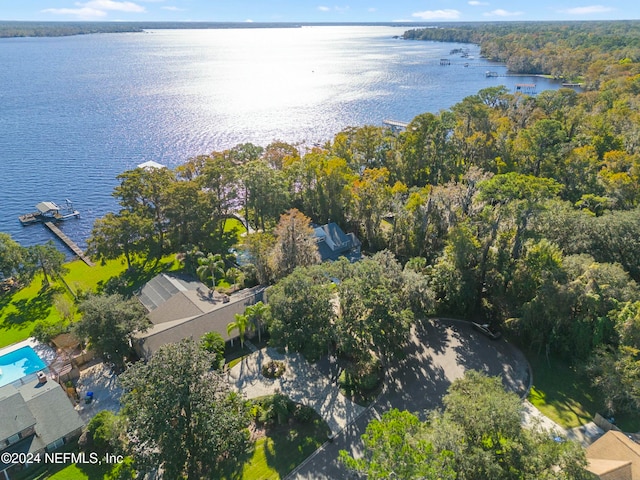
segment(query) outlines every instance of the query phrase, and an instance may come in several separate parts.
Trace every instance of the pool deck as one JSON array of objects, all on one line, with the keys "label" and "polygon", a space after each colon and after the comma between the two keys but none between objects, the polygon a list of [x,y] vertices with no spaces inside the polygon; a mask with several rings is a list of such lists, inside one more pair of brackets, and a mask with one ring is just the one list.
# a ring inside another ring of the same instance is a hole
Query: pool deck
[{"label": "pool deck", "polygon": [[0,349],[0,356],[10,353],[23,347],[28,346],[32,348],[48,367],[55,360],[57,355],[55,350],[47,345],[40,343],[35,338],[31,337],[26,340],[4,347]]}]

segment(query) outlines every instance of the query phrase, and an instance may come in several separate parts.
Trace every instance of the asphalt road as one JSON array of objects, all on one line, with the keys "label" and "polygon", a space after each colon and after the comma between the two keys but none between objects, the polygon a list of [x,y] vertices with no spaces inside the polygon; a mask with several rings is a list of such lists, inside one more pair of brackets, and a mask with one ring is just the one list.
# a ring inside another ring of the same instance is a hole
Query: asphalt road
[{"label": "asphalt road", "polygon": [[361,437],[370,421],[392,408],[414,412],[424,419],[428,411],[438,407],[451,382],[460,377],[469,369],[480,370],[491,376],[501,376],[505,387],[522,396],[528,387],[530,373],[527,361],[523,354],[504,340],[491,340],[472,329],[470,322],[440,319],[427,321],[413,329],[410,341],[405,349],[405,358],[389,368],[383,391],[373,406],[335,437],[333,442],[325,444],[289,475],[287,479],[325,480],[355,479],[338,461],[338,451],[346,450],[357,456],[363,449]]}]

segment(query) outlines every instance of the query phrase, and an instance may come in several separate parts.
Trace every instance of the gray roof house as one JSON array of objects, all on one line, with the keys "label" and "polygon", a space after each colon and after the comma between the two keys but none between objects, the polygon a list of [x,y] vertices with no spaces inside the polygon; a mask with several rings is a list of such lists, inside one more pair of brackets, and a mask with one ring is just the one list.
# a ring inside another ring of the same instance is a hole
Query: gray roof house
[{"label": "gray roof house", "polygon": [[138,334],[135,348],[140,357],[148,359],[162,345],[178,342],[186,338],[197,340],[207,333],[213,331],[217,332],[227,341],[237,338],[237,334],[230,337],[227,333],[227,325],[235,320],[234,315],[243,313],[246,307],[264,299],[264,287],[260,286],[239,291],[227,297],[212,291],[201,282],[179,275],[162,273],[150,280],[141,290],[138,295],[139,300],[148,310],[148,317],[153,325],[145,332]]},{"label": "gray roof house", "polygon": [[[40,453],[51,451],[61,446],[79,435],[84,424],[65,392],[59,384],[50,380],[44,383],[36,379],[16,387],[13,383],[0,388],[0,451],[14,453]],[[9,479],[9,470],[17,464],[0,461],[0,479]]]},{"label": "gray roof house", "polygon": [[346,234],[336,223],[332,222],[324,225],[314,227],[314,231],[320,256],[322,261],[334,261],[343,256],[353,262],[361,259],[361,243],[354,233]]}]

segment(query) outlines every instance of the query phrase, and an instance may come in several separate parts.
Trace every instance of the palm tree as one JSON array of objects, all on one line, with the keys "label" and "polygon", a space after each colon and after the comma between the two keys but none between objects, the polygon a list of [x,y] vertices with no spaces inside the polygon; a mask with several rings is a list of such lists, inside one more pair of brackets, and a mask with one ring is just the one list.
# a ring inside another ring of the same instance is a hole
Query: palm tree
[{"label": "palm tree", "polygon": [[204,253],[200,251],[197,247],[186,248],[185,251],[178,254],[177,257],[183,264],[184,269],[188,272],[192,274],[197,274],[197,269],[199,265],[198,261],[202,258],[204,258]]},{"label": "palm tree", "polygon": [[[234,314],[235,322],[230,322],[227,326],[227,333],[230,337],[232,331],[237,329],[239,336],[242,348],[244,348],[244,338],[246,330],[249,320],[247,316],[242,314]],[[233,345],[233,339],[232,342]]]},{"label": "palm tree", "polygon": [[235,286],[237,284],[241,284],[243,280],[242,277],[242,272],[239,268],[232,267],[227,270],[225,275],[226,279],[232,283],[232,286]]},{"label": "palm tree", "polygon": [[199,265],[196,271],[199,278],[205,283],[210,279],[211,283],[211,287],[215,289],[218,277],[221,278],[224,276],[224,261],[222,255],[209,253],[206,257],[197,259]]},{"label": "palm tree", "polygon": [[221,369],[224,364],[224,358],[225,342],[222,336],[216,332],[212,331],[205,334],[201,337],[201,345],[203,349],[212,354],[213,358],[212,365],[217,370]]},{"label": "palm tree", "polygon": [[256,330],[258,334],[258,341],[261,342],[261,331],[263,326],[270,315],[270,308],[267,304],[266,306],[261,300],[255,304],[248,306],[245,310],[245,314],[253,325]]}]

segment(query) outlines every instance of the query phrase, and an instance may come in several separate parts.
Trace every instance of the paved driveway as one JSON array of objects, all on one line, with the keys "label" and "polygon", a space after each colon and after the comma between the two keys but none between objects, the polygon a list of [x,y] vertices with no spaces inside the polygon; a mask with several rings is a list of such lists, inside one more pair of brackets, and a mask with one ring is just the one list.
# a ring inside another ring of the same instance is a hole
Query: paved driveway
[{"label": "paved driveway", "polygon": [[[351,422],[365,409],[361,406],[356,404],[345,397],[340,393],[338,387],[311,365],[299,354],[282,355],[270,347],[253,353],[231,369],[229,373],[229,379],[235,389],[244,393],[247,398],[254,398],[272,394],[278,391],[286,395],[294,401],[312,407],[327,423],[333,435],[339,433],[345,426]],[[262,366],[272,360],[278,360],[286,363],[286,370],[282,377],[275,379],[269,379],[262,376],[261,371]]]},{"label": "paved driveway", "polygon": [[449,320],[431,320],[415,327],[405,351],[406,358],[390,368],[384,390],[374,407],[368,410],[336,437],[332,443],[327,443],[312,455],[287,478],[322,480],[335,480],[352,478],[337,459],[340,449],[350,451],[352,455],[360,455],[363,446],[360,438],[370,421],[392,408],[415,412],[424,419],[428,410],[438,407],[451,382],[461,377],[467,369],[480,370],[492,376],[501,376],[505,387],[521,395],[526,392],[529,381],[529,370],[527,360],[519,351],[503,340],[493,341],[474,331],[468,322]]},{"label": "paved driveway", "polygon": [[[100,362],[81,370],[76,387],[80,400],[75,407],[86,425],[98,412],[105,410],[109,410],[117,413],[120,409],[120,398],[122,394],[122,389],[119,384],[118,377],[104,363]],[[87,392],[93,392],[93,401],[87,405],[84,401]]]}]

